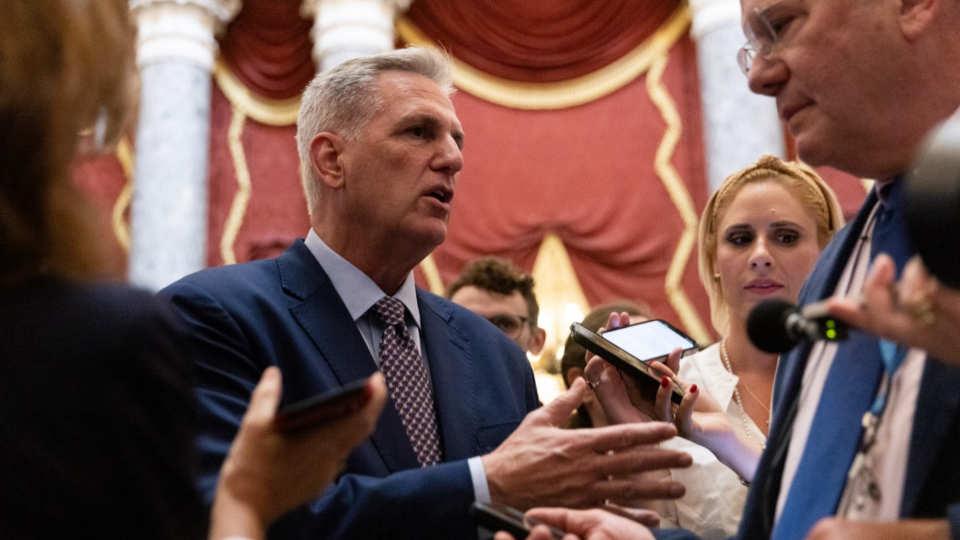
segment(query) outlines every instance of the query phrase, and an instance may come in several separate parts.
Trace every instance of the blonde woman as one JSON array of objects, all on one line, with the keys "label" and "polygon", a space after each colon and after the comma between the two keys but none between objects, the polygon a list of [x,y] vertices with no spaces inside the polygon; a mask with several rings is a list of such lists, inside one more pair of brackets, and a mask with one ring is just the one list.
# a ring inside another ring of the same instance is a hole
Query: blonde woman
[{"label": "blonde woman", "polygon": [[[770,416],[771,394],[779,356],[755,349],[746,334],[746,319],[751,309],[761,301],[773,298],[796,302],[800,289],[823,248],[844,223],[836,195],[810,167],[766,155],[754,164],[728,177],[707,203],[701,219],[698,236],[699,276],[710,298],[712,322],[724,339],[696,354],[681,360],[676,378],[690,394],[674,412],[667,398],[643,405],[644,414],[627,403],[625,388],[613,368],[596,358],[587,367],[587,380],[602,381],[596,391],[610,419],[620,422],[656,419],[675,422],[682,437],[665,444],[691,452],[695,464],[687,470],[671,470],[670,477],[685,484],[686,496],[676,501],[657,501],[652,507],[660,513],[663,526],[673,525],[694,531],[704,538],[725,538],[736,533],[747,491],[766,439]],[[609,327],[629,323],[629,317],[611,316]]]}]

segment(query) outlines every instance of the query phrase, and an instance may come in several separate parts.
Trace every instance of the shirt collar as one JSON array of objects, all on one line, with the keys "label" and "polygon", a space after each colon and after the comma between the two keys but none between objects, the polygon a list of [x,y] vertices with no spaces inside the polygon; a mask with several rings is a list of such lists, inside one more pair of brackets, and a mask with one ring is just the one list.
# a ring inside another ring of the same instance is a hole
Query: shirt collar
[{"label": "shirt collar", "polygon": [[[365,274],[329,247],[311,227],[305,240],[305,244],[326,273],[348,310],[353,320],[356,321],[367,314],[374,304],[387,295]],[[412,270],[394,297],[402,302],[412,317],[416,326],[420,328],[420,314],[417,301],[415,281]]]}]

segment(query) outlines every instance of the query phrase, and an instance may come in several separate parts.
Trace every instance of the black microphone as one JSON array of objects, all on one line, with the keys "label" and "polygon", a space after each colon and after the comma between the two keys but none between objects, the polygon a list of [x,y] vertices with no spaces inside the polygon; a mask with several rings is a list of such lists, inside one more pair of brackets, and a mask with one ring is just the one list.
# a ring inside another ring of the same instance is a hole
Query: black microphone
[{"label": "black microphone", "polygon": [[960,200],[960,110],[931,132],[916,157],[905,185],[905,209],[908,233],[911,241],[930,273],[945,285],[954,289],[960,289]]},{"label": "black microphone", "polygon": [[747,332],[750,340],[758,349],[771,353],[785,353],[804,340],[817,341],[821,340],[838,341],[846,339],[849,328],[845,323],[827,315],[825,302],[819,302],[800,308],[784,300],[770,299],[757,304],[750,312],[747,319]]}]

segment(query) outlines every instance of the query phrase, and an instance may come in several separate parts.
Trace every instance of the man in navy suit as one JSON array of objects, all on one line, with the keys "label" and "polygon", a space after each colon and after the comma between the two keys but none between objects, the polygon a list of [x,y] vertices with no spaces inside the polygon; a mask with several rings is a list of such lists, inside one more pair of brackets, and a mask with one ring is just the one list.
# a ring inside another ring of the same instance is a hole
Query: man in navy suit
[{"label": "man in navy suit", "polygon": [[272,538],[438,538],[472,538],[477,534],[468,512],[472,501],[499,501],[525,510],[536,503],[588,506],[606,500],[680,496],[683,487],[673,484],[636,484],[623,477],[647,469],[688,465],[689,456],[648,446],[676,433],[670,425],[626,426],[574,435],[557,428],[581,401],[583,384],[540,410],[532,373],[523,351],[493,325],[465,309],[415,287],[412,270],[444,239],[460,169],[464,136],[451,101],[450,62],[438,52],[413,48],[350,61],[315,78],[304,93],[297,136],[312,229],[277,259],[206,270],[187,277],[162,291],[189,326],[195,356],[203,428],[199,441],[203,492],[212,497],[220,467],[257,380],[266,366],[279,365],[284,375],[284,401],[301,399],[384,370],[391,396],[372,438],[351,455],[338,482],[318,500],[283,519],[271,531]]},{"label": "man in navy suit", "polygon": [[[958,350],[935,346],[950,343],[944,333],[960,334],[960,328],[937,327],[943,340],[930,335],[940,311],[956,310],[956,297],[926,297],[902,290],[899,304],[892,302],[890,287],[905,269],[917,271],[903,216],[903,178],[927,134],[960,107],[960,0],[741,0],[743,27],[749,41],[738,57],[754,92],[774,97],[781,117],[795,139],[800,158],[813,165],[829,165],[878,182],[855,220],[828,245],[799,297],[801,305],[830,297],[833,310],[868,329],[886,334],[890,341],[857,330],[842,344],[803,344],[781,358],[774,393],[774,415],[766,448],[754,478],[738,537],[744,539],[841,539],[960,538],[960,368],[943,361],[960,357]],[[692,537],[684,533],[649,530],[593,512],[537,511],[536,516],[590,538]],[[893,332],[890,322],[905,323]],[[863,292],[868,302],[859,304]]]}]

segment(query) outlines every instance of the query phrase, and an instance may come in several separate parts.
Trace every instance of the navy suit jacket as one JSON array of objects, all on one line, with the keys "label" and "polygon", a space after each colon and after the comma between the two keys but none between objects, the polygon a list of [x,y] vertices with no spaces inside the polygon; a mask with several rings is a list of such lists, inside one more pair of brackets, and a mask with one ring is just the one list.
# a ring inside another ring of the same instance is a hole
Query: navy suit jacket
[{"label": "navy suit jacket", "polygon": [[[901,509],[901,518],[949,518],[953,532],[960,531],[960,404],[960,368],[950,366],[928,357],[923,373],[911,438]],[[813,342],[805,342],[781,357],[774,386],[773,415],[766,447],[751,485],[737,539],[768,539],[772,532],[781,479],[795,419],[803,375]],[[821,255],[799,296],[800,306],[833,296],[840,277],[873,208],[879,199],[872,191],[853,222],[838,233]],[[694,538],[688,533],[664,530],[655,535],[659,538]],[[812,426],[810,437],[816,436],[816,426]]]},{"label": "navy suit jacket", "polygon": [[[532,371],[524,353],[496,327],[469,311],[418,288],[417,297],[421,319],[421,340],[429,364],[445,463],[422,469],[391,399],[385,407],[372,437],[349,456],[344,475],[322,497],[279,521],[270,531],[270,538],[298,539],[377,538],[468,538],[477,536],[467,510],[475,497],[466,459],[492,451],[515,429],[529,411],[539,406]],[[298,240],[279,258],[205,270],[184,278],[159,293],[171,301],[189,329],[198,376],[198,394],[201,406],[201,491],[212,501],[219,471],[249,401],[250,394],[266,366],[277,365],[283,373],[284,402],[295,401],[370,375],[378,369],[361,335],[335,288],[302,240]]]}]

